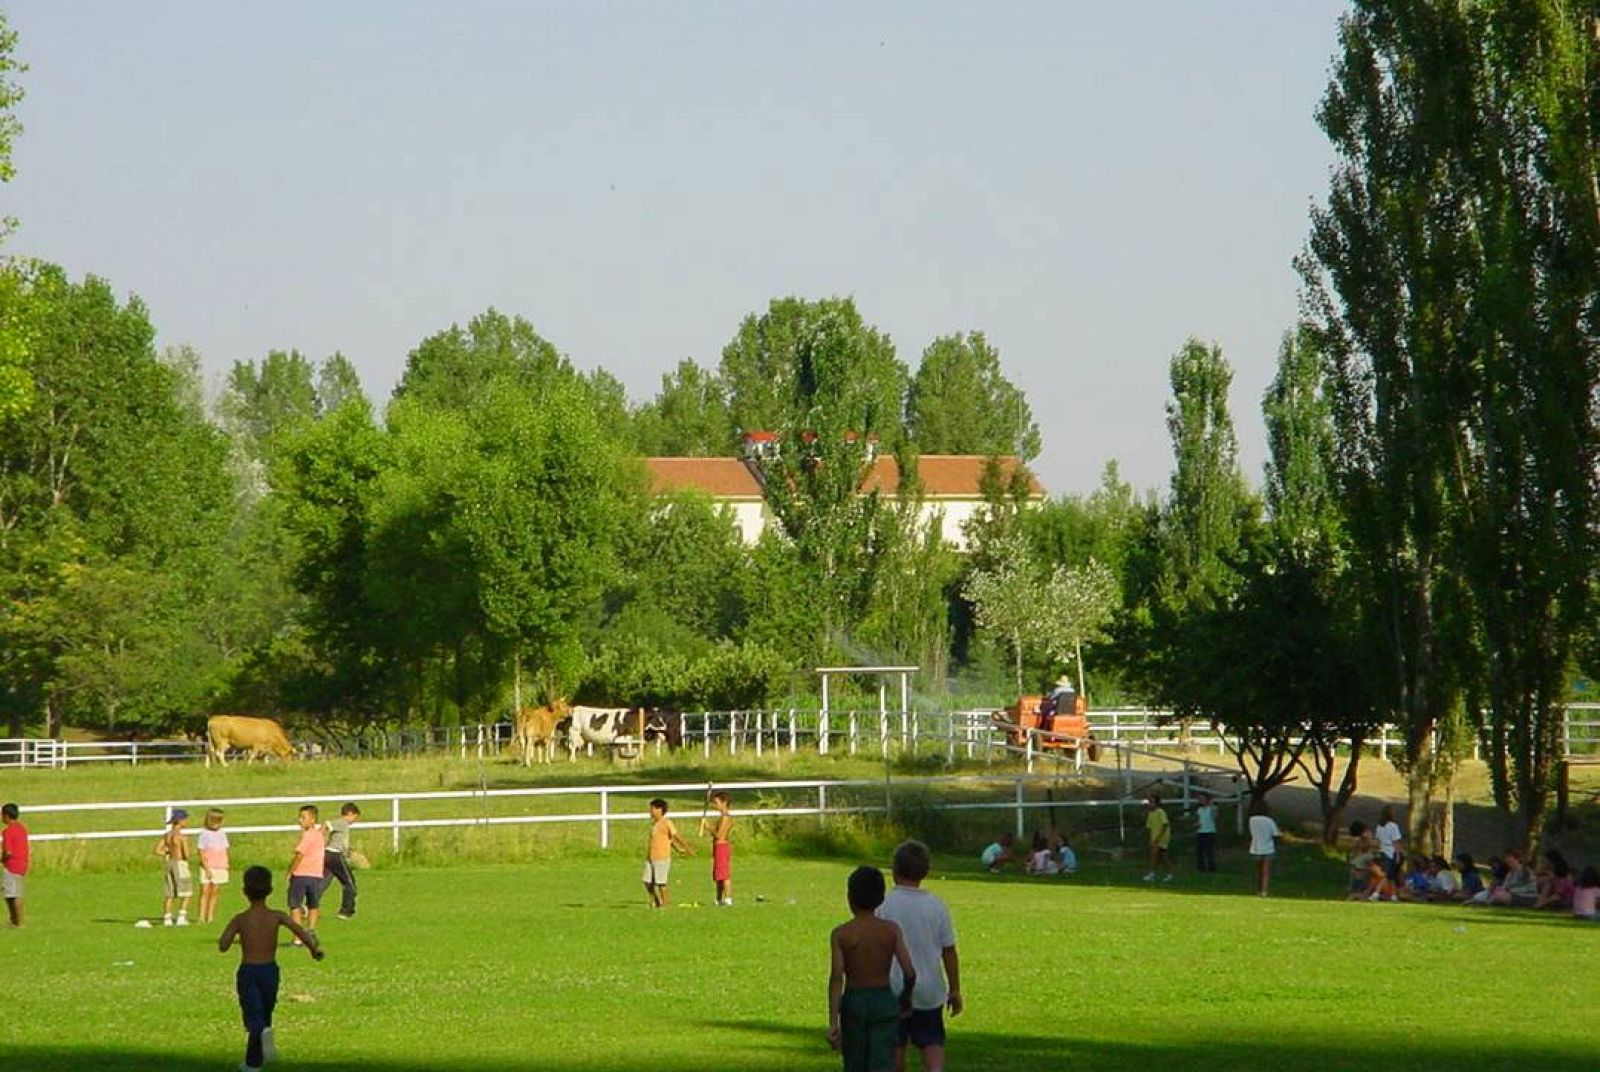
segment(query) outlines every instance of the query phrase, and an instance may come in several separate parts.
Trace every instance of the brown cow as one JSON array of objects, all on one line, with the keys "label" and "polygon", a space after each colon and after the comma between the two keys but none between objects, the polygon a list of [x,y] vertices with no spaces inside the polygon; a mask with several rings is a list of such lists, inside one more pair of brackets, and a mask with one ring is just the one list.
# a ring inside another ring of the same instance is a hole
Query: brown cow
[{"label": "brown cow", "polygon": [[541,751],[543,762],[551,763],[553,750],[564,723],[570,719],[570,706],[565,699],[560,698],[545,706],[521,709],[517,714],[515,722],[514,741],[520,745],[524,767],[531,766],[535,750]]},{"label": "brown cow", "polygon": [[294,754],[293,746],[281,725],[272,719],[246,716],[216,715],[209,718],[207,724],[207,766],[214,756],[221,765],[226,766],[226,753],[231,748],[247,750],[249,754],[247,762],[253,762],[258,755],[270,755],[285,759],[291,758]]}]

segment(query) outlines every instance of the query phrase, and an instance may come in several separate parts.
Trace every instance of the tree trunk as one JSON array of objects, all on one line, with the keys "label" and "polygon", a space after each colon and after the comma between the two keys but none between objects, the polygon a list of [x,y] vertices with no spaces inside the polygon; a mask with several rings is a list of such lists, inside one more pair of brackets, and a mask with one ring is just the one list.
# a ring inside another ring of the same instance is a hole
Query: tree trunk
[{"label": "tree trunk", "polygon": [[47,697],[46,706],[45,737],[51,739],[60,737],[62,729],[62,716],[60,700],[57,694],[52,690]]},{"label": "tree trunk", "polygon": [[513,720],[523,710],[521,650],[519,646],[513,654],[513,669],[514,703]]}]

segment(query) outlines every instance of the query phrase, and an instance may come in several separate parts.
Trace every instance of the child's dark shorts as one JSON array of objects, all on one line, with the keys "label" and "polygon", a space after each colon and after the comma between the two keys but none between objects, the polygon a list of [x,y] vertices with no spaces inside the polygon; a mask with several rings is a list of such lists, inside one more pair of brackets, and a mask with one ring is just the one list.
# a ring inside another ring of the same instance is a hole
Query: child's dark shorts
[{"label": "child's dark shorts", "polygon": [[320,909],[321,878],[311,876],[295,875],[290,878],[287,901],[291,910],[303,908]]},{"label": "child's dark shorts", "polygon": [[914,1009],[910,1017],[900,1021],[899,1032],[899,1045],[903,1047],[909,1044],[921,1049],[931,1046],[944,1046],[946,1039],[945,1028],[942,1015],[942,1007],[930,1009]]},{"label": "child's dark shorts", "polygon": [[244,1026],[247,1032],[257,1033],[270,1026],[278,994],[280,975],[279,966],[275,963],[260,964],[240,964],[236,974],[236,988]]},{"label": "child's dark shorts", "polygon": [[843,993],[840,1006],[840,1048],[845,1072],[890,1072],[893,1067],[893,1056],[899,1022],[899,1002],[890,988],[847,988]]}]

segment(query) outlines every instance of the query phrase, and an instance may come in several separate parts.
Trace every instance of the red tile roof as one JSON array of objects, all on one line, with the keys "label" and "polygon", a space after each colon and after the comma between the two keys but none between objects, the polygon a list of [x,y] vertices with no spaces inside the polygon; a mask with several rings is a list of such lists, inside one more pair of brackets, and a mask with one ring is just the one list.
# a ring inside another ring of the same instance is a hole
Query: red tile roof
[{"label": "red tile roof", "polygon": [[652,493],[658,494],[695,488],[719,499],[762,499],[762,490],[749,467],[742,459],[723,457],[653,457],[644,459]]},{"label": "red tile roof", "polygon": [[[652,492],[660,493],[690,488],[699,489],[716,498],[761,498],[761,488],[749,466],[740,459],[722,457],[710,458],[656,457],[645,459]],[[980,455],[921,455],[918,460],[918,470],[927,498],[980,498],[982,476],[989,457]],[[876,490],[892,495],[899,487],[900,472],[893,456],[879,456],[863,482],[863,491]],[[1000,458],[1001,472],[1007,478],[1021,463],[1015,456]],[[1043,497],[1046,489],[1030,471],[1029,494],[1035,497]]]}]

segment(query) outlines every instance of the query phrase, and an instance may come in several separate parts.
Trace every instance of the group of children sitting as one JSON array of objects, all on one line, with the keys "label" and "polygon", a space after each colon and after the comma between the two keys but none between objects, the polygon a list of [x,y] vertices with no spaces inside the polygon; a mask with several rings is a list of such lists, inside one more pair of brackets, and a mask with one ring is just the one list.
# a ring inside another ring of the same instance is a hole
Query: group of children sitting
[{"label": "group of children sitting", "polygon": [[992,873],[997,873],[1008,866],[1032,875],[1073,875],[1078,869],[1077,855],[1065,835],[1054,833],[1047,835],[1041,830],[1035,833],[1030,850],[1027,854],[1017,853],[1012,835],[1005,834],[985,848],[980,856],[981,864]]},{"label": "group of children sitting", "polygon": [[1502,856],[1489,858],[1486,875],[1469,852],[1458,852],[1452,862],[1441,856],[1410,855],[1381,851],[1379,841],[1358,821],[1349,827],[1353,842],[1349,857],[1349,900],[1451,902],[1469,905],[1517,906],[1566,912],[1580,919],[1594,920],[1600,898],[1600,870],[1591,864],[1576,874],[1561,852],[1552,849],[1541,854],[1537,867],[1529,868],[1520,850],[1508,849]]}]

